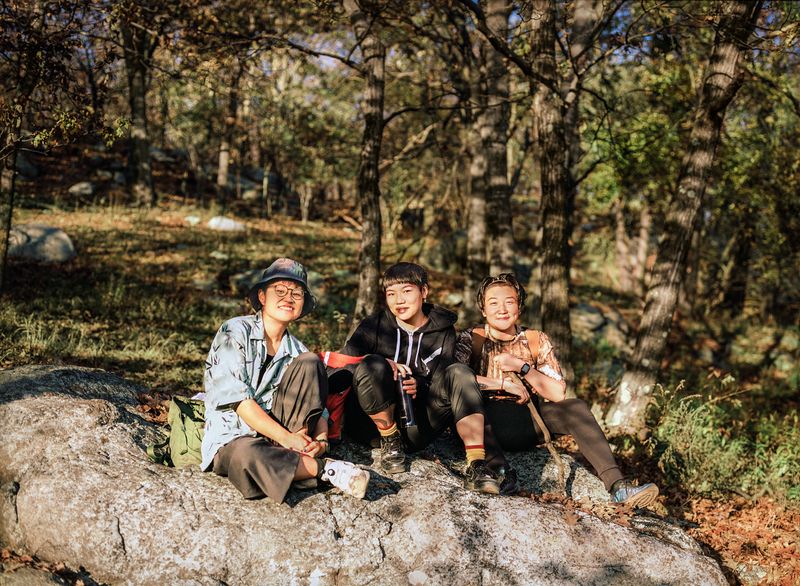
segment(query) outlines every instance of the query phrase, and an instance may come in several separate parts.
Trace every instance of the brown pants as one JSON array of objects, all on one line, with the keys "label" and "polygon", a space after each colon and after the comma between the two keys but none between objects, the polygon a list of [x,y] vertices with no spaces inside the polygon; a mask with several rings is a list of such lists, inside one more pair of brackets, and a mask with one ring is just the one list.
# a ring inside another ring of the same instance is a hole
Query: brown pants
[{"label": "brown pants", "polygon": [[[589,461],[608,490],[612,484],[623,477],[610,449],[607,439],[585,402],[579,399],[567,399],[559,402],[538,402],[538,409],[544,423],[552,435],[573,435],[583,456]],[[507,401],[488,401],[486,405],[487,419],[487,430],[486,437],[487,459],[492,467],[508,466],[499,448],[510,451],[528,450],[544,442],[544,435],[532,419],[527,405],[520,405]]]},{"label": "brown pants", "polygon": [[[220,449],[214,457],[212,470],[219,475],[227,477],[246,499],[262,498],[266,495],[279,502],[283,501],[295,476],[300,454],[276,444],[263,436],[243,436],[231,441]],[[288,430],[293,432],[305,427],[312,433],[323,410],[328,392],[328,384],[325,369],[317,355],[309,352],[300,355],[290,363],[283,375],[274,396],[270,415]]]}]

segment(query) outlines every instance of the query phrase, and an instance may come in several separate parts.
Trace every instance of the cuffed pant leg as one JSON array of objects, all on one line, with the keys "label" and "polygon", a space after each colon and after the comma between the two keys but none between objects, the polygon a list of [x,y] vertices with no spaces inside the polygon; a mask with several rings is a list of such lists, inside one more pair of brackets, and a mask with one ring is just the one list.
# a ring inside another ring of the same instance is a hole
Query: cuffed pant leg
[{"label": "cuffed pant leg", "polygon": [[246,499],[263,498],[265,495],[278,502],[283,501],[290,487],[295,475],[300,455],[296,452],[271,444],[265,438],[246,436],[235,439],[219,449],[213,460],[213,471],[220,476],[227,476],[232,483]]},{"label": "cuffed pant leg", "polygon": [[328,393],[328,380],[325,368],[318,356],[310,351],[299,355],[290,363],[283,375],[274,396],[270,414],[292,433],[304,427],[312,434],[325,405]]},{"label": "cuffed pant leg", "polygon": [[543,404],[540,411],[544,422],[553,434],[568,434],[574,437],[582,454],[590,463],[609,491],[615,481],[624,478],[614,458],[607,440],[602,430],[585,402],[580,399],[567,399],[562,401]]}]

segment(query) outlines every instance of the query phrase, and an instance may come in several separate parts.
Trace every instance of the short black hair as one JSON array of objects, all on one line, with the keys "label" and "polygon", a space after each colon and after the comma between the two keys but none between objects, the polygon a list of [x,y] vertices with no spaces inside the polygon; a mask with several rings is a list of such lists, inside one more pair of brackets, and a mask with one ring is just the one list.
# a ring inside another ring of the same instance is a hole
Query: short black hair
[{"label": "short black hair", "polygon": [[497,285],[513,287],[517,294],[517,302],[521,314],[524,309],[527,295],[523,287],[519,282],[513,273],[502,273],[497,276],[491,276],[484,278],[479,287],[476,294],[476,298],[477,304],[480,310],[484,310],[486,291],[491,287]]},{"label": "short black hair", "polygon": [[395,284],[408,283],[415,285],[421,288],[428,285],[428,275],[426,270],[421,266],[417,264],[408,262],[399,262],[387,268],[383,275],[382,284],[384,291],[388,287]]}]

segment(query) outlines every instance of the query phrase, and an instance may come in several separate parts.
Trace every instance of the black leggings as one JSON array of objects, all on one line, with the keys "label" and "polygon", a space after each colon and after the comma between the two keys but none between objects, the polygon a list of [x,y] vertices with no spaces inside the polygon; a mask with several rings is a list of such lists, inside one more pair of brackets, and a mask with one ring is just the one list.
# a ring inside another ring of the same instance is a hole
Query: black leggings
[{"label": "black leggings", "polygon": [[[606,437],[588,407],[585,401],[578,399],[568,399],[557,402],[539,402],[538,409],[543,421],[552,435],[573,435],[583,456],[589,461],[608,490],[613,483],[623,477],[609,447]],[[500,450],[489,450],[492,434],[504,451],[525,451],[544,442],[544,435],[533,420],[527,405],[518,405],[509,401],[488,401],[486,405],[487,427],[492,427],[487,434],[487,451],[498,452]],[[501,455],[497,460],[504,460]]]},{"label": "black leggings", "polygon": [[[434,378],[428,386],[424,380],[418,379],[418,391],[414,402],[417,427],[401,431],[410,449],[422,449],[451,424],[475,413],[484,414],[484,408],[480,392],[473,373],[465,364],[455,363],[448,366],[440,376]],[[354,397],[348,399],[346,414],[345,432],[352,438],[364,443],[369,443],[379,435],[374,423],[368,416],[395,406],[395,421],[399,421],[399,402],[397,394],[397,381],[393,380],[391,367],[383,356],[373,354],[367,356],[352,368]]]}]

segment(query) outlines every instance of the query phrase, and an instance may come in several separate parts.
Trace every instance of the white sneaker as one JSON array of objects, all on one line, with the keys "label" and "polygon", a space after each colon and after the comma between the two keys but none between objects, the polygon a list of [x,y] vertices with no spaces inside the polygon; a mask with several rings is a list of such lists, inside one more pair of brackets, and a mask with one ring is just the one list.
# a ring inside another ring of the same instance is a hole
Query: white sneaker
[{"label": "white sneaker", "polygon": [[321,479],[329,483],[343,491],[344,493],[357,498],[364,498],[369,481],[370,473],[366,470],[361,469],[349,462],[327,459]]}]

